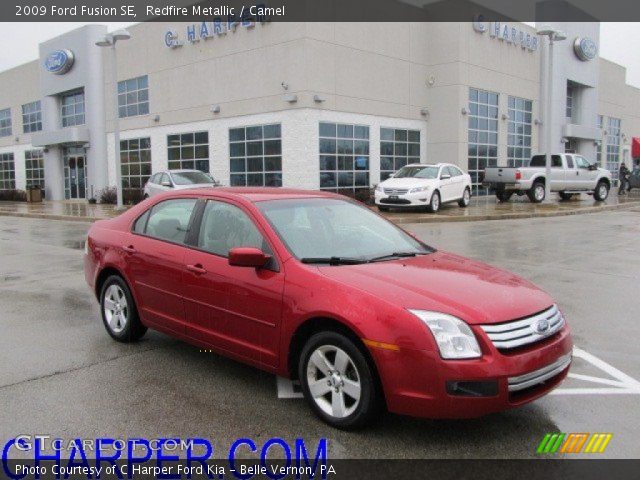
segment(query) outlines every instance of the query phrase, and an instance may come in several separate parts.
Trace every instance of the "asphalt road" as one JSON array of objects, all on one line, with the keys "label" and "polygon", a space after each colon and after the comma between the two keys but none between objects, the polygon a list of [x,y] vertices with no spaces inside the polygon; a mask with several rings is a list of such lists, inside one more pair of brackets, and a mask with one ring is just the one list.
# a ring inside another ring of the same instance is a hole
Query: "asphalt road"
[{"label": "asphalt road", "polygon": [[[272,437],[281,437],[290,442],[301,436],[311,446],[320,438],[328,438],[330,458],[532,458],[541,439],[548,432],[611,432],[614,436],[603,456],[610,458],[640,458],[640,395],[621,385],[640,380],[640,254],[640,210],[556,218],[407,226],[431,245],[504,267],[536,283],[553,295],[564,310],[573,329],[576,346],[586,352],[588,360],[577,358],[572,373],[609,380],[609,385],[579,378],[567,379],[560,392],[521,408],[475,420],[453,421],[428,421],[387,414],[370,429],[355,433],[336,431],[317,421],[301,399],[278,399],[275,377],[150,331],[139,344],[123,345],[112,341],[101,324],[97,303],[85,284],[82,269],[82,244],[88,225],[81,223],[0,217],[0,442],[20,434],[47,434],[64,438],[202,436],[213,441],[217,457],[225,457],[231,443],[239,437],[253,438],[258,445]],[[603,369],[591,356],[606,362]]]}]

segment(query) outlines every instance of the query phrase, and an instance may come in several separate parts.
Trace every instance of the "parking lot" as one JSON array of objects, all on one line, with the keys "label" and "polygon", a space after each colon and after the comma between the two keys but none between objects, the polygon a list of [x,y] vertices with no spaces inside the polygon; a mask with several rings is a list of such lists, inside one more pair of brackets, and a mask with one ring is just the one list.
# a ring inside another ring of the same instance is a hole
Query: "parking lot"
[{"label": "parking lot", "polygon": [[606,432],[614,434],[604,456],[608,458],[639,458],[640,360],[638,313],[640,309],[640,208],[565,217],[456,223],[404,225],[429,244],[508,269],[540,285],[560,303],[573,330],[577,352],[570,378],[552,395],[518,409],[473,420],[455,421],[432,421],[385,415],[374,427],[355,433],[333,430],[317,420],[299,397],[287,382],[280,382],[273,376],[150,331],[139,344],[123,345],[112,341],[101,324],[97,302],[85,284],[82,267],[82,246],[89,224],[36,219],[0,217],[0,404],[0,441],[22,434],[48,434],[65,438],[195,436],[209,437],[222,458],[235,439],[246,436],[258,442],[277,436],[289,441],[301,436],[312,446],[320,437],[328,438],[330,458],[535,458],[537,445],[548,432]]}]

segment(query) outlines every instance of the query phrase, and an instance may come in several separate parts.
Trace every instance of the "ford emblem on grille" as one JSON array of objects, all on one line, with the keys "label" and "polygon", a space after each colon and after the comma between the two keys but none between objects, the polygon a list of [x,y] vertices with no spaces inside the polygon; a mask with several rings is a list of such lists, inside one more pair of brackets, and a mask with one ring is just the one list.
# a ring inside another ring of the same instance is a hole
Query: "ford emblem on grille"
[{"label": "ford emblem on grille", "polygon": [[538,334],[544,334],[548,332],[550,328],[550,324],[548,320],[546,319],[542,319],[537,322],[535,329]]}]

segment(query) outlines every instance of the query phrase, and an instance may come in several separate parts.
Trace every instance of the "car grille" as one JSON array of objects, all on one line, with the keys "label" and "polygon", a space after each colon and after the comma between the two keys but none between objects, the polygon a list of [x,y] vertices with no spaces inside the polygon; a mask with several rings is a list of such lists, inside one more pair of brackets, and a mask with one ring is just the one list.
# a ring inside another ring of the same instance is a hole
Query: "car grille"
[{"label": "car grille", "polygon": [[407,193],[408,191],[408,189],[399,189],[389,188],[385,188],[384,191],[385,194],[390,195],[403,195]]},{"label": "car grille", "polygon": [[534,343],[549,337],[559,331],[564,325],[565,321],[563,316],[555,304],[552,307],[542,312],[527,318],[505,323],[489,325],[482,325],[481,327],[498,350],[506,350],[515,348]]},{"label": "car grille", "polygon": [[554,377],[564,371],[570,365],[572,358],[572,354],[570,353],[561,357],[555,362],[547,366],[529,373],[518,376],[508,378],[508,388],[509,392],[517,392],[540,384]]}]

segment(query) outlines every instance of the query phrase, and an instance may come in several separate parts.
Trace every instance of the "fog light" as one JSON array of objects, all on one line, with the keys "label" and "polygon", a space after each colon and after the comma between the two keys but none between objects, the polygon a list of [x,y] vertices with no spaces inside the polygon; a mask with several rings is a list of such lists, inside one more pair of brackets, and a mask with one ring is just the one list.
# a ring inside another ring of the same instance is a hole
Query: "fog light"
[{"label": "fog light", "polygon": [[496,396],[498,393],[498,384],[497,380],[491,380],[489,381],[447,381],[446,384],[447,393],[451,395],[460,396],[485,397]]}]

